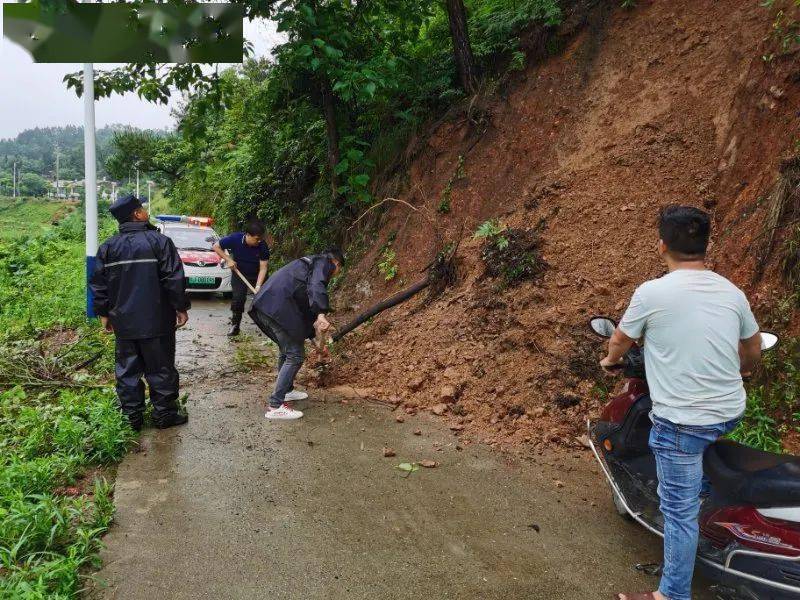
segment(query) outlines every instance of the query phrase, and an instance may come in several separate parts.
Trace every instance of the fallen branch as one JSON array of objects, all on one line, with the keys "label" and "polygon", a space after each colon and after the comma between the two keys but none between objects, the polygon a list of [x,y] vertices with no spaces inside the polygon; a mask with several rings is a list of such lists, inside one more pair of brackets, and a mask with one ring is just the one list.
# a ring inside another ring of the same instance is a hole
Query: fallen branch
[{"label": "fallen branch", "polygon": [[336,342],[346,334],[353,330],[374,316],[407,300],[424,290],[430,288],[428,299],[431,300],[441,294],[447,286],[453,284],[456,279],[456,270],[454,264],[454,259],[459,247],[460,241],[448,249],[438,253],[436,258],[427,268],[427,274],[425,278],[385,300],[374,305],[340,328],[331,339]]},{"label": "fallen branch", "polygon": [[431,283],[430,278],[425,278],[406,289],[401,291],[389,298],[371,307],[338,330],[332,339],[335,343],[346,334],[353,330],[379,313],[407,300],[428,287]]}]

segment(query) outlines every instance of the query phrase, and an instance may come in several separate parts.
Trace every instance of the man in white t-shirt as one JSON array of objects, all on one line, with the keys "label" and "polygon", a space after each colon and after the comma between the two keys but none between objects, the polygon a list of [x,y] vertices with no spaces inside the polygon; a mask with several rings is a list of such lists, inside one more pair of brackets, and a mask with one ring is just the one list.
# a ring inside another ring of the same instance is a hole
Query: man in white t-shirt
[{"label": "man in white t-shirt", "polygon": [[653,405],[650,444],[656,459],[661,513],[664,517],[664,569],[658,592],[620,595],[621,600],[689,600],[699,532],[698,519],[703,472],[702,464],[704,450],[719,437],[734,429],[744,412],[746,396],[741,374],[751,372],[760,358],[761,338],[757,324],[744,293],[725,278],[705,268],[704,261],[710,233],[709,214],[693,207],[671,206],[661,210],[658,249],[670,272],[661,278],[644,283],[635,292],[622,321],[610,340],[608,354],[600,363],[606,369],[618,364],[634,342],[643,338],[646,373]]}]

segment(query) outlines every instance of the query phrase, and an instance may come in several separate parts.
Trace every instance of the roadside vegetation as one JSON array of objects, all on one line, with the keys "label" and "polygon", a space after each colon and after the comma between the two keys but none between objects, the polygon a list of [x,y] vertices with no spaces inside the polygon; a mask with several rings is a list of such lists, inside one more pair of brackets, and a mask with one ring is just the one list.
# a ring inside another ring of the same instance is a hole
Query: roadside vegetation
[{"label": "roadside vegetation", "polygon": [[[247,4],[248,16],[273,18],[284,38],[271,60],[248,60],[244,66],[209,77],[187,66],[159,69],[129,67],[98,74],[99,95],[134,90],[151,101],[166,102],[171,84],[193,90],[191,98],[181,110],[177,133],[165,136],[148,133],[120,133],[106,166],[113,177],[123,176],[135,162],[148,174],[165,181],[174,207],[184,214],[210,214],[229,228],[255,215],[269,222],[277,243],[276,254],[292,255],[343,240],[351,220],[373,202],[373,194],[402,171],[409,140],[466,98],[490,95],[508,74],[524,67],[527,57],[520,35],[530,26],[553,27],[563,18],[558,0],[465,0],[470,56],[465,59],[455,51],[448,11],[461,6],[460,0],[445,3],[416,0],[383,0],[367,3],[266,0]],[[480,102],[469,107],[470,119],[480,121]],[[70,75],[70,85],[81,89],[80,77]],[[469,62],[465,80],[462,76],[463,59]],[[445,197],[440,212],[450,210]]]},{"label": "roadside vegetation", "polygon": [[[84,586],[86,570],[95,563],[101,537],[113,517],[112,487],[106,480],[107,469],[120,459],[134,436],[117,409],[115,395],[109,383],[112,370],[112,341],[94,324],[85,323],[83,223],[78,212],[73,212],[57,226],[35,237],[9,236],[8,228],[14,228],[13,222],[0,231],[0,432],[0,598],[75,598]],[[32,221],[26,225],[44,227],[53,216],[46,212],[34,225],[34,214],[40,207],[30,206],[24,212]]]},{"label": "roadside vegetation", "polygon": [[27,238],[40,235],[51,229],[62,218],[74,209],[74,206],[68,203],[39,198],[25,197],[12,198],[0,196],[0,239],[6,240]]}]

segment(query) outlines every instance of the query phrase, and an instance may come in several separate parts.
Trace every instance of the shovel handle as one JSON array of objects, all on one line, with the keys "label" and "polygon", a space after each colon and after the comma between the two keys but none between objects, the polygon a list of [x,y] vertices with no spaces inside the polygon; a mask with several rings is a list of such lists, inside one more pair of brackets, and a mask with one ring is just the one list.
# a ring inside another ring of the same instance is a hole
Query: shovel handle
[{"label": "shovel handle", "polygon": [[241,273],[238,269],[233,269],[234,271],[245,284],[248,288],[254,295],[257,293],[255,289],[245,276],[241,274]]}]

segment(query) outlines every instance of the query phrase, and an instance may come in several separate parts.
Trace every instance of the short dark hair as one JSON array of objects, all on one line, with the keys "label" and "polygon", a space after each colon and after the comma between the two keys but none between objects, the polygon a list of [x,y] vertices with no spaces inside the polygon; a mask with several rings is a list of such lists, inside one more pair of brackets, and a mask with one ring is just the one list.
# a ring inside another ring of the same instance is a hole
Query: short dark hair
[{"label": "short dark hair", "polygon": [[709,240],[711,227],[710,217],[706,212],[692,206],[671,205],[665,207],[661,210],[659,222],[659,233],[667,248],[671,252],[678,258],[688,259],[699,258],[705,256]]},{"label": "short dark hair", "polygon": [[246,225],[245,232],[251,236],[264,237],[266,230],[264,225],[261,221],[253,219],[249,221]]},{"label": "short dark hair", "polygon": [[340,265],[340,266],[344,266],[345,262],[345,257],[343,252],[340,248],[336,247],[331,247],[324,252],[331,258],[335,259]]}]

